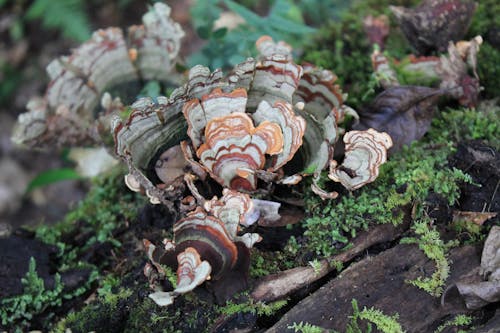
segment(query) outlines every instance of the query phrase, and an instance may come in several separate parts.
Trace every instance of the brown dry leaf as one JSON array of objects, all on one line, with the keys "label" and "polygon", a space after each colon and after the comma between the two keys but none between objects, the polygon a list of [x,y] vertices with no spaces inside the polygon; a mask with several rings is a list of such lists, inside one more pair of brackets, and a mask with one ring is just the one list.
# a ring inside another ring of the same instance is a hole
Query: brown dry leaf
[{"label": "brown dry leaf", "polygon": [[484,212],[462,211],[454,211],[453,214],[453,222],[462,221],[471,222],[477,225],[483,225],[485,221],[496,216],[498,212]]},{"label": "brown dry leaf", "polygon": [[490,281],[496,281],[500,284],[500,226],[494,226],[490,231],[485,243],[482,254],[481,263],[481,267],[480,274],[486,279]]},{"label": "brown dry leaf", "polygon": [[435,49],[441,52],[446,50],[449,41],[456,41],[462,39],[467,30],[477,5],[474,1],[468,0],[424,0],[416,8],[408,8],[396,6],[389,6],[400,25],[401,29],[412,46],[421,54],[428,54]]},{"label": "brown dry leaf", "polygon": [[393,146],[390,151],[393,152],[400,150],[403,145],[410,144],[412,141],[420,139],[427,131],[429,127],[436,108],[436,104],[439,98],[443,94],[442,90],[433,88],[417,86],[401,86],[390,88],[379,94],[371,104],[359,112],[360,119],[359,123],[352,127],[356,130],[365,130],[369,128],[373,128],[380,132],[387,132],[391,137],[393,142]]},{"label": "brown dry leaf", "polygon": [[[470,274],[456,284],[457,289],[464,300],[468,309],[478,309],[488,304],[500,301],[500,226],[494,226],[491,230],[486,241],[483,249],[480,269],[474,274]],[[485,280],[481,281],[479,274],[481,274]]]}]

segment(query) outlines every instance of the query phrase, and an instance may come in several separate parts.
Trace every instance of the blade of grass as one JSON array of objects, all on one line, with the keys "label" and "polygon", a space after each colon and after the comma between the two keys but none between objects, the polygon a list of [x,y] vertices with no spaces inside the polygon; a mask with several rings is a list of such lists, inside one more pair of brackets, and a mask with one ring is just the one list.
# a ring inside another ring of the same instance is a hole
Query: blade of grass
[{"label": "blade of grass", "polygon": [[78,174],[74,169],[70,168],[60,168],[58,169],[53,169],[44,171],[40,173],[31,180],[26,189],[25,193],[28,193],[37,188],[43,187],[54,183],[66,180],[82,179],[83,177]]}]

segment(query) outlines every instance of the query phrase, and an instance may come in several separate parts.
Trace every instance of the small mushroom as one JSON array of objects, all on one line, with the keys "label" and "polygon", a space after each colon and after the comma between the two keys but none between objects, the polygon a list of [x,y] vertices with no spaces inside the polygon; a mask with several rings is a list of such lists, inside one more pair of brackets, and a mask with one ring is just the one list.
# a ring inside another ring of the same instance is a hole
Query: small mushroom
[{"label": "small mushroom", "polygon": [[221,220],[227,225],[240,225],[249,226],[255,222],[256,211],[252,200],[249,195],[240,192],[227,189],[223,189],[223,196],[219,200],[216,196],[210,200],[205,202],[204,207],[205,210]]},{"label": "small mushroom", "polygon": [[188,247],[176,257],[179,264],[177,271],[178,280],[176,289],[173,292],[180,293],[185,293],[192,290],[210,278],[211,266],[207,261],[201,261],[199,253],[193,247]]},{"label": "small mushroom", "polygon": [[261,239],[259,235],[249,233],[238,235],[240,221],[245,222],[244,216],[250,212],[253,205],[248,195],[226,190],[221,200],[215,198],[205,204],[205,208],[216,216],[208,214],[205,210],[199,207],[174,225],[174,242],[166,241],[164,248],[157,247],[147,240],[143,242],[150,262],[146,265],[144,272],[154,289],[158,281],[166,277],[162,265],[177,266],[177,287],[171,292],[166,292],[159,290],[149,296],[159,305],[168,305],[172,303],[174,298],[180,294],[190,291],[210,278],[216,281],[222,279],[231,271],[235,274],[241,274],[243,280],[248,273],[248,249]]},{"label": "small mushroom", "polygon": [[139,181],[131,174],[128,174],[124,176],[124,181],[126,185],[131,191],[136,192],[140,192],[141,190],[141,185]]},{"label": "small mushroom", "polygon": [[345,157],[343,163],[339,166],[335,160],[331,161],[328,177],[334,181],[339,182],[350,191],[355,190],[375,180],[378,175],[380,165],[386,161],[387,155],[387,151],[392,145],[391,137],[386,132],[378,132],[371,128],[365,131],[351,131],[346,133],[343,139],[346,145],[345,152]]}]

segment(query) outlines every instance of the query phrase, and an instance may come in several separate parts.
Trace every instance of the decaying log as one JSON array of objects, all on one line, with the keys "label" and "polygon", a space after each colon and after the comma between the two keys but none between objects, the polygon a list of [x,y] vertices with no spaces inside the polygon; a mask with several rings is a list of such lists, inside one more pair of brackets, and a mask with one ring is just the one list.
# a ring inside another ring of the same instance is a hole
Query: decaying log
[{"label": "decaying log", "polygon": [[[287,327],[295,323],[304,322],[324,328],[344,332],[353,312],[351,300],[356,299],[360,309],[373,307],[390,316],[399,315],[397,320],[406,332],[434,332],[436,328],[454,315],[471,313],[465,306],[458,294],[443,305],[440,304],[439,299],[406,282],[422,276],[430,276],[435,270],[435,263],[424,255],[417,245],[406,245],[402,244],[387,250],[375,256],[367,258],[350,266],[338,276],[301,301],[287,313],[272,327],[267,332],[287,332]],[[464,246],[450,251],[449,259],[452,263],[447,285],[452,284],[464,274],[468,273],[471,267],[478,265],[480,260],[478,248],[471,246]]]}]

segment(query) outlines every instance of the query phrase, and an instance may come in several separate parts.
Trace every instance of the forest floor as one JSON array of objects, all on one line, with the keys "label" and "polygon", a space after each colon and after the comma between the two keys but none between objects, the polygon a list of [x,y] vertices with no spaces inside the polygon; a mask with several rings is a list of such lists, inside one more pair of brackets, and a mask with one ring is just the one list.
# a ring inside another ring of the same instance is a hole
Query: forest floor
[{"label": "forest floor", "polygon": [[[380,179],[353,193],[334,187],[342,195],[339,199],[323,201],[312,195],[305,185],[289,195],[276,194],[283,202],[281,226],[271,228],[259,226],[252,228],[264,238],[253,250],[247,288],[230,299],[218,297],[220,284],[208,282],[176,300],[173,307],[160,308],[147,296],[151,291],[142,270],[147,260],[142,245],[143,238],[160,243],[176,221],[162,205],[150,205],[140,194],[131,193],[122,181],[126,171],[123,165],[95,180],[66,180],[25,192],[30,180],[42,171],[73,166],[61,152],[37,152],[18,149],[10,140],[10,130],[29,97],[43,92],[46,82],[44,68],[49,61],[77,44],[38,27],[36,22],[27,22],[23,37],[15,42],[6,37],[0,50],[21,79],[3,98],[0,113],[0,278],[0,299],[9,300],[1,305],[0,331],[51,330],[57,332],[198,332],[322,332],[328,331],[365,332],[370,325],[382,332],[500,332],[499,298],[472,309],[468,308],[456,286],[478,273],[485,241],[489,233],[500,225],[500,153],[500,107],[491,87],[487,87],[476,110],[465,109],[454,102],[440,106],[427,134],[419,141],[390,156],[380,173]],[[97,6],[92,26],[124,26],[139,22],[144,9],[142,2],[133,1],[123,16],[115,2]],[[189,24],[189,12],[185,1],[176,1],[171,4],[175,18],[187,32],[182,57],[191,53],[202,44]],[[316,38],[314,52],[304,51],[304,60],[321,58],[324,50],[339,33],[328,32],[328,25]],[[353,103],[361,105],[356,83],[344,82],[343,90],[354,95]],[[0,13],[0,23],[16,12]],[[10,33],[0,30],[2,37]]]}]

